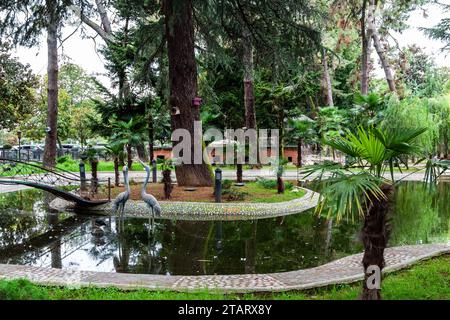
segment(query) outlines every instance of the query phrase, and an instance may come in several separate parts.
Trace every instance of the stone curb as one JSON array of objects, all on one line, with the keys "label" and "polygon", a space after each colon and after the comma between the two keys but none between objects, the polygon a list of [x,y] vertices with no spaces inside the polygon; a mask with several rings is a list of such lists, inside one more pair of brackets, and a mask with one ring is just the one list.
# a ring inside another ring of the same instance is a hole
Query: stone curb
[{"label": "stone curb", "polygon": [[[231,220],[262,219],[283,216],[300,213],[308,210],[317,206],[320,195],[314,191],[304,188],[299,188],[307,191],[306,194],[300,198],[288,201],[273,203],[220,203],[198,202],[175,202],[161,201],[162,215],[159,219],[184,220],[206,221],[215,220],[220,220],[224,221]],[[148,218],[151,212],[147,205],[142,201],[131,200],[127,202],[124,213],[125,217],[134,218]],[[102,205],[85,210],[86,213],[106,215],[114,215],[111,202],[107,204]],[[56,210],[63,211],[69,209],[73,209],[73,204],[61,199],[56,199],[50,203],[50,207]]]},{"label": "stone curb", "polygon": [[[264,274],[221,275],[201,276],[175,276],[130,274],[84,271],[76,271],[26,266],[0,264],[0,279],[10,279],[25,278],[38,284],[44,285],[82,287],[91,286],[104,288],[109,287],[114,287],[125,290],[144,289],[161,291],[165,290],[185,292],[189,292],[206,289],[225,293],[266,292],[280,292],[292,290],[302,290],[336,284],[349,283],[362,280],[363,276],[361,262],[362,253],[359,253],[313,268],[280,273]],[[390,273],[410,266],[420,261],[444,254],[450,253],[450,244],[429,244],[427,245],[416,245],[388,248],[385,253],[386,267],[382,273]]]}]

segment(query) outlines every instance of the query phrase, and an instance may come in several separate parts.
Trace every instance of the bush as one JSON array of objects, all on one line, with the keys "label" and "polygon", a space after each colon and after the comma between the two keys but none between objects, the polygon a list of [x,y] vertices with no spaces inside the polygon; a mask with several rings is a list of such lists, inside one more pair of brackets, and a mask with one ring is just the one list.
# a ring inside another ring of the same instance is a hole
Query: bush
[{"label": "bush", "polygon": [[59,164],[70,163],[74,162],[74,161],[70,155],[63,155],[65,156],[61,156],[56,159],[56,162]]},{"label": "bush", "polygon": [[[269,179],[263,178],[258,178],[257,180],[257,184],[266,189],[277,189],[277,182],[278,181]],[[291,182],[287,181],[283,183],[285,184],[284,185],[286,190],[289,190],[293,188],[293,184]]]},{"label": "bush", "polygon": [[233,181],[228,179],[226,179],[222,181],[222,189],[230,189],[233,183]]},{"label": "bush", "polygon": [[243,191],[238,188],[234,187],[230,187],[229,189],[223,189],[221,194],[225,196],[227,200],[232,201],[241,201],[245,200],[246,196],[250,195],[247,192]]},{"label": "bush", "polygon": [[11,150],[13,146],[9,144],[4,144],[3,147],[4,150]]},{"label": "bush", "polygon": [[47,291],[43,288],[34,285],[29,281],[25,279],[17,279],[19,280],[5,281],[0,281],[0,300],[40,300],[49,299]]}]

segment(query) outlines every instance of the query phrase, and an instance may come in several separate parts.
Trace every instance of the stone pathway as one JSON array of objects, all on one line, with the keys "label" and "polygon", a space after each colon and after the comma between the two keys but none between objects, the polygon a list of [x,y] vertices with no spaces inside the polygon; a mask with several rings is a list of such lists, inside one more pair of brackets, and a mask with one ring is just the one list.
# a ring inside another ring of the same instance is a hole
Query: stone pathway
[{"label": "stone pathway", "polygon": [[[219,221],[271,218],[281,216],[300,213],[316,207],[319,199],[320,194],[308,189],[304,189],[307,193],[302,197],[289,201],[273,203],[221,203],[199,202],[176,202],[160,201],[162,212],[160,219],[190,220],[199,221],[210,221],[214,220]],[[147,205],[142,201],[138,200],[129,200],[126,205],[124,213],[125,217],[134,218],[148,218],[151,212]],[[89,213],[95,214],[112,215],[116,214],[112,208],[112,203],[89,208]],[[50,205],[51,208],[62,211],[73,208],[73,203],[60,199],[55,199]]]},{"label": "stone pathway", "polygon": [[[227,275],[195,276],[175,276],[113,273],[82,271],[77,271],[14,265],[0,265],[0,278],[10,279],[21,278],[26,278],[36,283],[46,285],[63,285],[75,287],[83,286],[116,287],[123,289],[137,289],[186,291],[206,288],[221,290],[225,292],[249,292],[272,291],[283,291],[297,289],[308,289],[333,284],[354,282],[363,279],[361,262],[362,254],[355,254],[318,267],[288,272],[267,274]],[[385,253],[386,265],[384,272],[390,272],[407,267],[421,260],[450,252],[450,244],[429,244],[427,245],[414,245],[388,248]]]}]

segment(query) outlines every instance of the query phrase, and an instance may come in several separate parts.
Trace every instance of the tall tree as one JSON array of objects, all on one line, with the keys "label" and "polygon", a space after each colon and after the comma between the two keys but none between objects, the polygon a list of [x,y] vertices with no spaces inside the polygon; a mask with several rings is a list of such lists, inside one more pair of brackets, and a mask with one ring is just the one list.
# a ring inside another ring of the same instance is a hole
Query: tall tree
[{"label": "tall tree", "polygon": [[15,45],[33,46],[37,43],[43,29],[47,30],[47,41],[48,61],[47,74],[48,78],[47,121],[47,133],[45,141],[44,160],[44,165],[51,167],[55,165],[56,160],[57,142],[58,100],[58,33],[65,15],[66,9],[73,1],[67,0],[27,0],[21,1],[5,0],[0,3],[0,12],[5,17],[0,24],[0,34],[10,36]]},{"label": "tall tree", "polygon": [[162,7],[165,18],[166,36],[168,48],[169,68],[169,86],[170,90],[169,105],[172,110],[178,110],[172,114],[172,130],[181,129],[185,129],[191,134],[191,163],[182,165],[176,167],[177,183],[182,186],[211,186],[213,182],[211,169],[206,163],[198,164],[194,164],[194,147],[196,142],[194,138],[194,122],[200,120],[200,112],[199,108],[195,107],[192,102],[197,94],[197,70],[194,47],[194,28],[192,6],[192,0],[163,0]]}]

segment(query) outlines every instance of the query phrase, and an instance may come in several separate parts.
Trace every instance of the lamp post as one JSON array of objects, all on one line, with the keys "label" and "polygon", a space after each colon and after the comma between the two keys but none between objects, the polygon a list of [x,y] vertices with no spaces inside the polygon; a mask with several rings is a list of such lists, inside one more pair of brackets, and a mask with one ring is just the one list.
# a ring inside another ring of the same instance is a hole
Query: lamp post
[{"label": "lamp post", "polygon": [[222,197],[222,171],[218,166],[215,171],[215,202],[219,203],[222,202],[221,195]]},{"label": "lamp post", "polygon": [[19,149],[18,160],[21,161],[21,144],[22,132],[20,131],[17,132],[18,141]]}]

